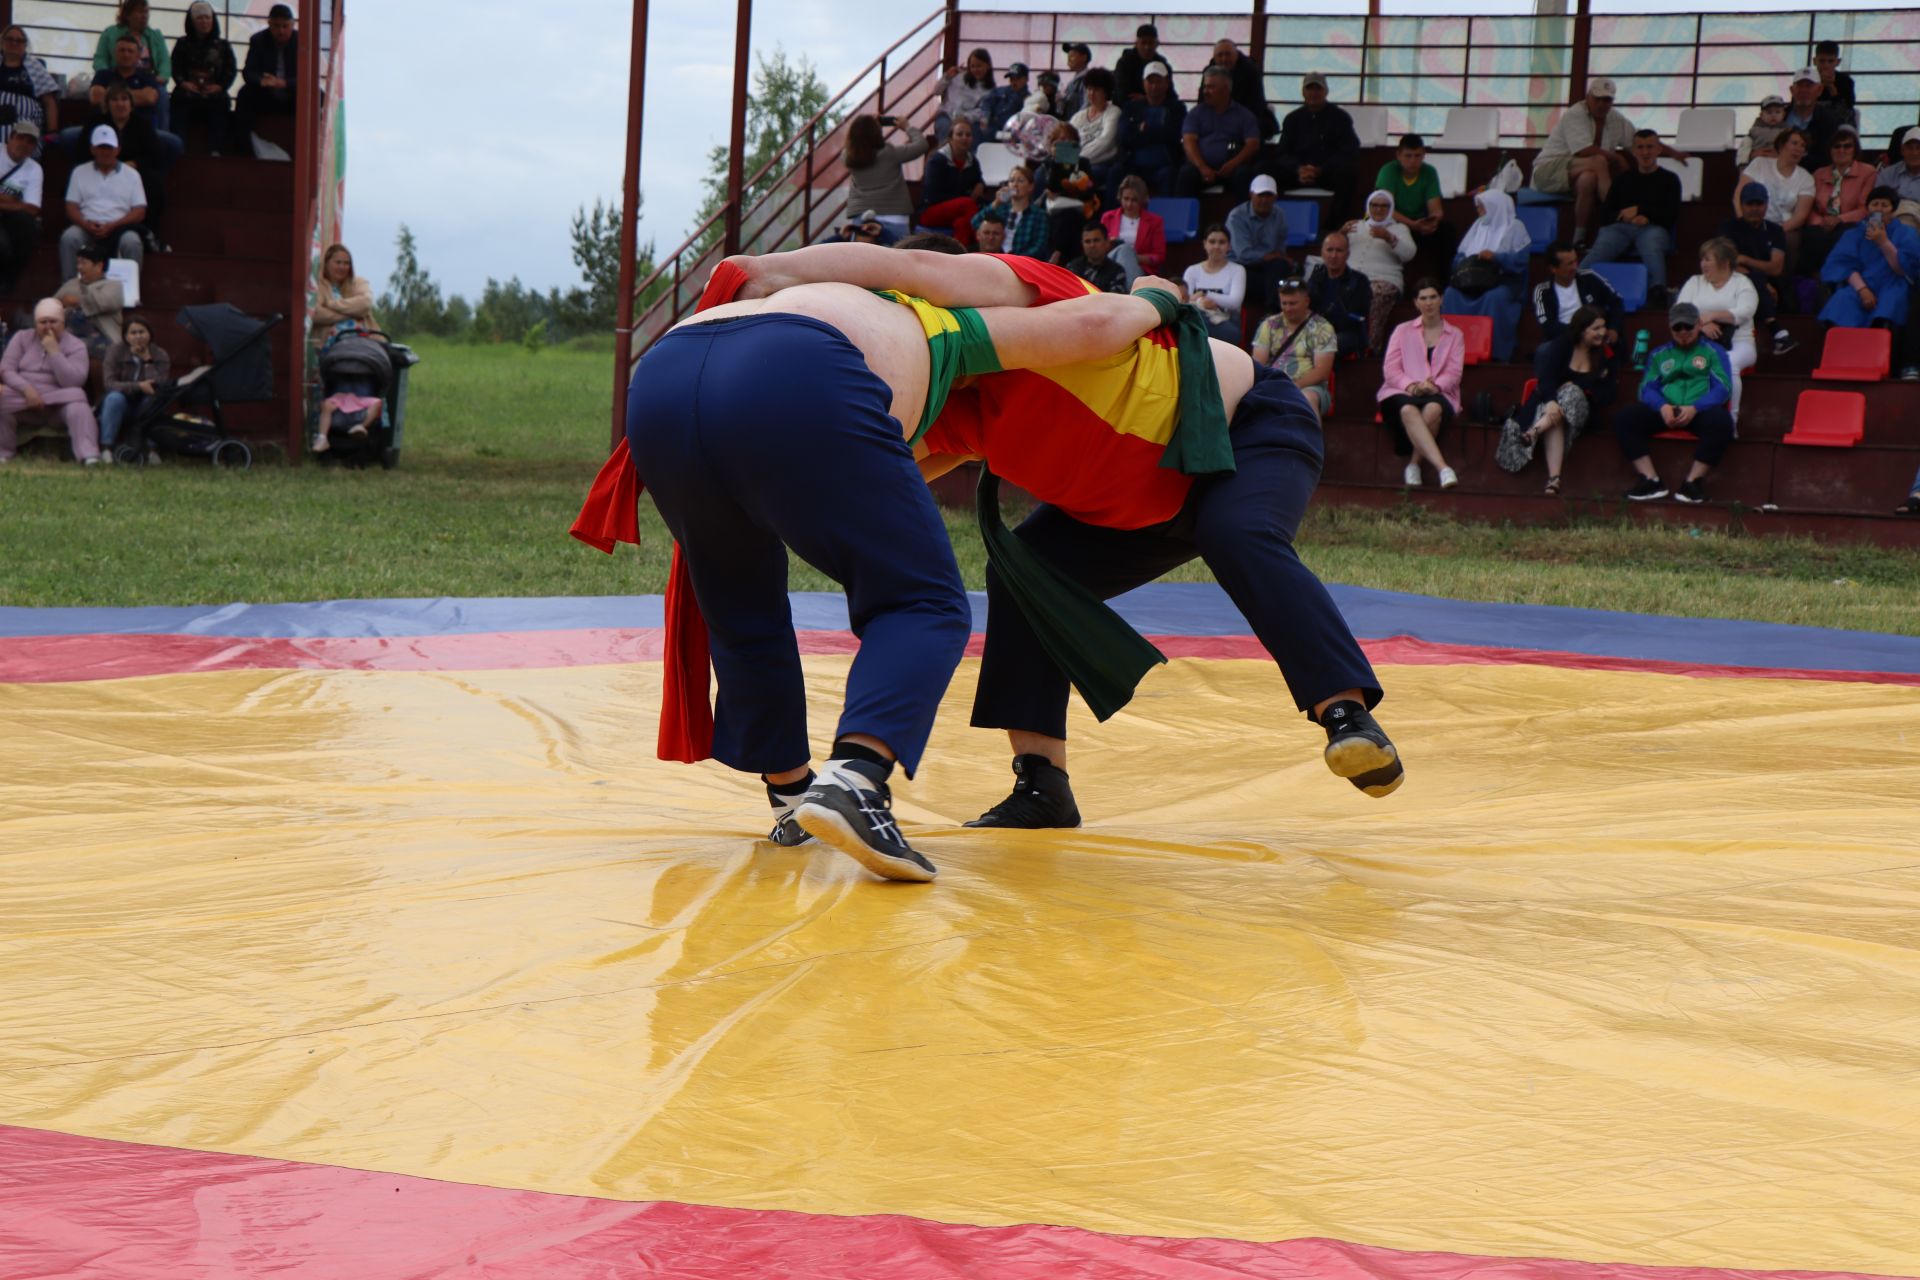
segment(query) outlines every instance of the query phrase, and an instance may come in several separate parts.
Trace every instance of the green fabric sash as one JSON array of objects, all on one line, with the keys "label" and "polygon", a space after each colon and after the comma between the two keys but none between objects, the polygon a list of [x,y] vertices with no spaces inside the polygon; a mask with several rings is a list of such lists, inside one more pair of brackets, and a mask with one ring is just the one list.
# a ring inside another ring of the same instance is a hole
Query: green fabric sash
[{"label": "green fabric sash", "polygon": [[1150,301],[1159,312],[1163,326],[1173,328],[1178,338],[1180,389],[1178,422],[1158,465],[1190,475],[1204,475],[1234,472],[1235,465],[1230,438],[1230,425],[1224,411],[1217,371],[1210,349],[1209,326],[1199,308],[1181,303],[1165,290],[1145,289],[1135,295]]}]

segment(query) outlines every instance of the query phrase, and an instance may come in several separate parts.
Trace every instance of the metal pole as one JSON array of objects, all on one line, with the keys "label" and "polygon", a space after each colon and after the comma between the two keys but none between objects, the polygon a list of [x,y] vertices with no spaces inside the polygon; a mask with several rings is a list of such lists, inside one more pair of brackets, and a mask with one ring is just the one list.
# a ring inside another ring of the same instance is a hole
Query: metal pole
[{"label": "metal pole", "polygon": [[1590,63],[1592,24],[1591,0],[1579,0],[1573,22],[1573,46],[1571,62],[1571,101],[1580,101],[1585,97]]},{"label": "metal pole", "polygon": [[742,191],[745,141],[745,124],[750,85],[750,32],[752,0],[738,0],[736,25],[735,76],[732,106],[723,247],[727,254],[739,253],[741,247]]},{"label": "metal pole", "polygon": [[807,126],[807,137],[805,157],[804,184],[802,199],[801,241],[803,245],[811,243],[812,232],[811,219],[813,203],[815,146],[815,124],[811,119]]},{"label": "metal pole", "polygon": [[1265,72],[1264,61],[1266,46],[1268,22],[1267,17],[1267,0],[1254,0],[1253,13],[1253,23],[1250,42],[1249,55],[1259,74],[1261,89],[1261,98],[1265,98]]},{"label": "metal pole", "polygon": [[946,16],[943,34],[942,67],[941,71],[958,66],[960,57],[959,0],[946,0]]},{"label": "metal pole", "polygon": [[616,445],[625,434],[627,401],[631,368],[636,301],[635,263],[640,202],[640,177],[644,106],[645,69],[648,37],[648,0],[634,0],[630,49],[629,93],[625,166],[622,188],[619,275],[616,327],[616,378],[613,398],[610,446]]},{"label": "metal pole", "polygon": [[306,301],[311,278],[311,258],[315,211],[317,206],[319,93],[320,0],[299,0],[297,34],[298,42],[295,99],[293,249],[290,273],[288,360],[288,420],[286,426],[287,457],[298,463],[304,456],[307,326]]}]

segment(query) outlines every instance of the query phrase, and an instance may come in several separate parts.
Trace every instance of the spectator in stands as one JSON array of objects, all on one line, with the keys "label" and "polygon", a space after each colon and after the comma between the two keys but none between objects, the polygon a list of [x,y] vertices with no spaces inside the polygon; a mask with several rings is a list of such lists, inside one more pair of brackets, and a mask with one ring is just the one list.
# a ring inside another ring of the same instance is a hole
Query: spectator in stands
[{"label": "spectator in stands", "polygon": [[86,347],[66,330],[64,308],[56,299],[43,299],[33,308],[34,328],[16,331],[0,359],[0,464],[12,461],[17,445],[16,419],[23,412],[56,411],[67,429],[75,459],[89,466],[100,463],[97,422],[87,401],[85,386],[91,370]]},{"label": "spectator in stands", "polygon": [[1585,97],[1565,111],[1536,157],[1531,176],[1532,189],[1546,194],[1561,195],[1572,194],[1574,201],[1574,246],[1578,249],[1585,246],[1596,206],[1606,198],[1615,177],[1626,172],[1630,164],[1625,154],[1636,131],[1631,121],[1613,109],[1617,86],[1610,77],[1596,77],[1588,81]]},{"label": "spectator in stands", "polygon": [[1679,219],[1682,197],[1679,177],[1658,164],[1661,146],[1658,135],[1648,128],[1635,132],[1632,145],[1633,167],[1615,178],[1602,205],[1602,228],[1581,263],[1585,266],[1620,260],[1631,247],[1647,270],[1650,305],[1659,309],[1667,304],[1667,257]]},{"label": "spectator in stands", "polygon": [[995,88],[991,55],[984,47],[970,51],[964,65],[945,70],[940,81],[940,106],[935,119],[935,135],[941,142],[945,141],[955,123],[966,120],[983,140],[992,135],[986,133],[987,120],[986,101]]},{"label": "spectator in stands", "polygon": [[1792,271],[1802,229],[1811,213],[1816,191],[1814,173],[1801,165],[1807,153],[1808,136],[1798,127],[1790,127],[1782,133],[1776,143],[1776,155],[1751,161],[1737,181],[1733,201],[1736,215],[1740,213],[1748,185],[1758,184],[1767,191],[1769,198],[1767,219],[1780,225],[1786,237],[1788,270]]},{"label": "spectator in stands", "polygon": [[[115,23],[104,30],[96,43],[92,64],[96,73],[117,72],[124,78],[127,72],[120,58],[119,41],[131,37],[136,45],[134,62],[152,81],[157,90],[154,102],[140,101],[141,108],[152,111],[152,123],[163,132],[169,128],[169,106],[165,99],[164,87],[172,74],[171,60],[164,35],[152,26],[149,0],[121,0]],[[96,74],[95,85],[101,84]]]},{"label": "spectator in stands", "polygon": [[119,142],[119,161],[140,173],[150,203],[146,223],[149,228],[157,227],[165,208],[165,192],[168,175],[184,153],[184,142],[176,135],[155,129],[136,109],[132,89],[122,81],[107,88],[103,107],[88,119],[85,125],[70,132],[73,139],[93,137],[93,131],[103,125],[112,127]]},{"label": "spectator in stands", "polygon": [[153,345],[151,326],[141,315],[126,316],[123,341],[116,343],[106,354],[103,364],[103,379],[106,390],[98,411],[99,443],[103,456],[110,456],[123,424],[130,413],[137,412],[144,398],[157,394],[157,385],[167,380],[170,373],[170,358],[165,350]]},{"label": "spectator in stands", "polygon": [[1393,193],[1382,188],[1370,194],[1366,207],[1366,217],[1349,222],[1344,229],[1350,247],[1350,264],[1370,280],[1372,296],[1368,327],[1368,348],[1378,351],[1385,350],[1391,313],[1404,291],[1404,268],[1416,252],[1409,227],[1395,220]]},{"label": "spectator in stands", "polygon": [[1431,256],[1439,263],[1450,263],[1457,240],[1456,233],[1445,219],[1441,185],[1436,170],[1425,162],[1426,146],[1420,135],[1408,133],[1399,140],[1394,161],[1382,166],[1376,177],[1376,186],[1391,193],[1395,204],[1394,220],[1409,230],[1417,249],[1432,248]]},{"label": "spectator in stands", "polygon": [[323,256],[323,265],[310,320],[309,345],[316,352],[335,336],[352,332],[374,332],[379,327],[373,312],[373,294],[369,281],[357,276],[352,256],[346,246],[336,243],[328,247]]},{"label": "spectator in stands", "polygon": [[1701,246],[1700,274],[1691,278],[1682,289],[1678,300],[1696,307],[1701,334],[1726,352],[1731,392],[1725,404],[1733,421],[1738,421],[1742,392],[1742,373],[1757,362],[1753,325],[1759,306],[1758,292],[1749,278],[1735,269],[1739,252],[1732,241],[1718,236]]},{"label": "spectator in stands", "polygon": [[852,214],[835,230],[822,239],[827,242],[850,243],[870,243],[887,247],[893,245],[899,237],[880,218],[876,211],[868,209],[856,214]]},{"label": "spectator in stands", "polygon": [[990,206],[983,211],[978,226],[974,228],[976,235],[975,250],[982,253],[999,254],[1006,252],[1007,229],[1001,213]]},{"label": "spectator in stands", "polygon": [[206,0],[194,0],[186,16],[184,33],[175,44],[172,57],[175,85],[171,98],[171,121],[178,124],[178,130],[170,129],[184,139],[187,129],[196,121],[205,127],[210,152],[217,155],[225,148],[232,107],[230,92],[239,70],[230,44],[224,37],[212,5]]},{"label": "spectator in stands", "polygon": [[1091,48],[1083,42],[1068,42],[1062,45],[1062,51],[1067,60],[1069,76],[1060,93],[1060,103],[1062,118],[1072,120],[1085,106],[1084,79],[1091,62]]},{"label": "spectator in stands", "polygon": [[1883,166],[1876,175],[1875,185],[1893,188],[1900,199],[1896,215],[1909,225],[1920,229],[1920,127],[1907,128],[1900,136],[1899,160]]},{"label": "spectator in stands", "polygon": [[1202,100],[1186,114],[1182,139],[1186,157],[1176,180],[1176,195],[1197,198],[1204,189],[1219,182],[1236,198],[1245,198],[1260,150],[1259,124],[1251,112],[1231,99],[1232,75],[1222,67],[1209,67],[1202,80]]},{"label": "spectator in stands", "polygon": [[973,217],[985,199],[985,187],[977,159],[973,153],[973,125],[964,118],[953,122],[943,145],[929,154],[923,173],[920,196],[921,204],[915,215],[915,222],[949,232],[964,245],[971,245],[974,237]]},{"label": "spectator in stands", "polygon": [[1121,182],[1119,189],[1119,208],[1106,211],[1100,220],[1115,244],[1114,253],[1128,270],[1130,280],[1140,274],[1158,274],[1165,261],[1167,250],[1164,220],[1148,207],[1150,191],[1145,182],[1137,177],[1129,177]]},{"label": "spectator in stands", "polygon": [[1168,60],[1158,52],[1159,40],[1156,25],[1145,22],[1137,28],[1135,43],[1120,54],[1113,69],[1114,85],[1113,96],[1123,102],[1134,97],[1145,95],[1144,72],[1149,63],[1159,62],[1170,67]]},{"label": "spectator in stands", "polygon": [[103,357],[111,346],[121,340],[123,328],[124,292],[120,282],[105,275],[109,255],[97,243],[80,246],[76,261],[76,275],[65,282],[53,296],[64,305],[67,330],[87,347],[90,357]]},{"label": "spectator in stands", "polygon": [[1144,96],[1126,102],[1118,134],[1120,151],[1119,174],[1142,177],[1153,190],[1172,190],[1183,156],[1182,135],[1187,109],[1170,91],[1170,75],[1164,63],[1155,61],[1144,68]]},{"label": "spectator in stands", "polygon": [[1332,410],[1332,375],[1340,344],[1332,325],[1313,310],[1304,282],[1292,277],[1278,284],[1279,313],[1265,317],[1256,331],[1250,351],[1255,364],[1280,368],[1292,378],[1323,423]]},{"label": "spectator in stands", "polygon": [[1063,263],[1074,257],[1081,247],[1081,234],[1087,222],[1099,209],[1098,183],[1092,168],[1078,151],[1079,135],[1070,123],[1063,121],[1057,124],[1050,135],[1050,158],[1035,171],[1036,185],[1043,191],[1048,230],[1047,243],[1042,256],[1055,263]]},{"label": "spectator in stands", "polygon": [[1006,70],[1004,84],[991,90],[983,105],[986,121],[985,139],[996,139],[1002,134],[1009,120],[1023,109],[1029,93],[1030,72],[1025,62],[1013,62]]},{"label": "spectator in stands", "polygon": [[44,174],[34,155],[40,141],[39,128],[32,120],[21,120],[14,125],[4,144],[4,160],[0,160],[0,296],[9,296],[31,258],[41,236]]},{"label": "spectator in stands", "polygon": [[1529,424],[1519,433],[1522,440],[1543,443],[1548,473],[1544,492],[1551,496],[1560,493],[1565,452],[1593,423],[1592,416],[1612,406],[1618,392],[1614,366],[1608,357],[1609,335],[1616,332],[1607,315],[1597,308],[1583,307],[1576,311],[1561,333],[1541,345],[1534,356],[1535,391],[1520,408],[1516,422]]},{"label": "spectator in stands", "polygon": [[1735,267],[1754,284],[1757,301],[1755,321],[1773,334],[1773,354],[1784,354],[1796,345],[1789,332],[1775,323],[1781,300],[1780,289],[1786,282],[1787,240],[1783,227],[1767,218],[1770,195],[1760,183],[1748,182],[1742,188],[1739,198],[1741,216],[1725,221],[1718,234],[1732,243],[1736,251]]},{"label": "spectator in stands", "polygon": [[139,263],[144,259],[144,243],[139,232],[147,213],[147,196],[140,174],[119,161],[117,135],[110,126],[98,126],[91,134],[92,163],[75,167],[70,176],[65,205],[69,225],[59,239],[61,279],[75,276],[79,248],[90,243],[102,245],[109,253]]},{"label": "spectator in stands", "polygon": [[241,74],[242,85],[229,126],[229,149],[240,155],[254,155],[253,139],[255,122],[261,115],[291,115],[295,112],[299,54],[299,38],[292,11],[286,4],[275,4],[270,8],[267,29],[252,35]]},{"label": "spectator in stands", "polygon": [[1613,424],[1622,452],[1639,476],[1626,498],[1642,502],[1669,496],[1649,456],[1649,440],[1664,430],[1686,430],[1698,437],[1687,478],[1672,496],[1685,503],[1705,501],[1701,482],[1719,462],[1736,432],[1729,406],[1733,376],[1727,351],[1703,335],[1701,310],[1683,298],[1669,309],[1670,342],[1651,352],[1640,385],[1639,400],[1616,411]]},{"label": "spectator in stands", "polygon": [[1807,224],[1803,227],[1799,268],[1804,273],[1817,274],[1842,233],[1867,217],[1866,200],[1874,185],[1874,168],[1858,157],[1859,139],[1852,126],[1841,126],[1829,143],[1830,163],[1816,172],[1814,200]]},{"label": "spectator in stands", "polygon": [[1284,191],[1300,187],[1317,187],[1330,191],[1332,207],[1339,211],[1352,207],[1355,180],[1354,163],[1361,147],[1349,113],[1328,101],[1328,81],[1322,73],[1310,72],[1302,80],[1303,105],[1287,114],[1270,168]]},{"label": "spectator in stands", "polygon": [[1210,325],[1225,331],[1235,341],[1239,341],[1242,310],[1246,303],[1247,272],[1240,264],[1231,260],[1231,240],[1225,225],[1215,224],[1207,229],[1203,238],[1205,259],[1188,267],[1182,278],[1190,301],[1201,309]]},{"label": "spectator in stands", "polygon": [[[1025,164],[1017,164],[1010,171],[1007,181],[1000,186],[990,207],[998,213],[1007,230],[1007,252],[1019,256],[1046,258],[1050,252],[1048,217],[1043,205],[1036,203],[1032,172]],[[973,218],[976,233],[981,220],[981,213]]]},{"label": "spectator in stands", "polygon": [[1759,113],[1747,134],[1748,147],[1746,156],[1750,159],[1775,155],[1778,136],[1789,127],[1786,120],[1788,102],[1777,94],[1769,94],[1760,102]]},{"label": "spectator in stands", "polygon": [[1060,79],[1058,73],[1051,70],[1043,70],[1036,76],[1037,86],[1022,105],[1022,110],[1034,114],[1047,115],[1064,121],[1072,114],[1064,109],[1060,92]]},{"label": "spectator in stands", "polygon": [[1113,243],[1101,222],[1089,220],[1085,224],[1081,233],[1082,253],[1067,264],[1067,269],[1104,292],[1113,293],[1127,292],[1130,283],[1125,269],[1111,254]]},{"label": "spectator in stands", "polygon": [[1484,189],[1473,198],[1480,215],[1462,240],[1444,298],[1446,314],[1486,316],[1493,321],[1492,358],[1504,362],[1512,359],[1530,255],[1531,233],[1515,216],[1512,198],[1498,189]]},{"label": "spectator in stands", "polygon": [[1543,337],[1551,341],[1564,333],[1575,315],[1583,309],[1597,310],[1608,320],[1607,346],[1618,347],[1624,322],[1622,300],[1603,276],[1583,266],[1577,252],[1565,241],[1555,241],[1544,253],[1550,277],[1534,288],[1532,299],[1534,315]]},{"label": "spectator in stands", "polygon": [[1786,119],[1789,127],[1801,131],[1806,145],[1805,162],[1810,171],[1828,163],[1828,147],[1834,131],[1843,123],[1850,123],[1849,114],[1837,107],[1820,101],[1820,76],[1814,67],[1806,67],[1796,73],[1790,87],[1790,100]]},{"label": "spectator in stands", "polygon": [[1337,333],[1341,358],[1355,358],[1368,349],[1368,326],[1373,300],[1372,282],[1362,273],[1350,267],[1350,244],[1344,231],[1336,229],[1325,234],[1321,244],[1322,265],[1314,269],[1307,281],[1308,292],[1314,311],[1327,319]]},{"label": "spectator in stands", "polygon": [[[903,166],[925,155],[932,146],[923,133],[912,124],[899,122],[894,116],[858,115],[850,124],[842,161],[849,174],[847,209],[869,209],[884,217],[911,219],[914,211],[911,193],[903,173]],[[906,131],[905,143],[886,144],[884,129],[899,126]]]},{"label": "spectator in stands", "polygon": [[143,47],[135,36],[122,34],[115,43],[112,66],[94,73],[87,100],[97,113],[104,110],[109,89],[117,85],[124,85],[130,90],[133,104],[140,118],[157,129],[161,127],[161,108],[164,96],[163,84],[149,68],[140,64],[139,55]]},{"label": "spectator in stands", "polygon": [[1893,219],[1897,195],[1889,188],[1877,188],[1869,194],[1867,220],[1845,232],[1829,257],[1821,278],[1836,289],[1818,317],[1823,325],[1853,328],[1875,327],[1895,330],[1909,324],[1913,280],[1920,277],[1920,233]]},{"label": "spectator in stands", "polygon": [[1820,79],[1816,100],[1818,104],[1836,109],[1845,119],[1857,125],[1857,98],[1853,77],[1837,70],[1842,57],[1839,45],[1834,40],[1822,40],[1817,44],[1814,59],[1814,67]]},{"label": "spectator in stands", "polygon": [[1225,68],[1232,76],[1232,100],[1247,108],[1259,122],[1262,138],[1270,137],[1279,130],[1279,122],[1266,99],[1261,68],[1241,53],[1236,43],[1230,39],[1221,39],[1214,47],[1210,65]]},{"label": "spectator in stands", "polygon": [[1465,334],[1444,319],[1441,287],[1437,281],[1425,277],[1414,284],[1414,304],[1419,316],[1396,327],[1388,340],[1378,396],[1381,422],[1393,434],[1395,454],[1410,458],[1404,469],[1404,483],[1411,488],[1420,486],[1422,460],[1435,469],[1441,489],[1453,488],[1459,481],[1438,447],[1437,439],[1460,409],[1460,388],[1464,365]]},{"label": "spectator in stands", "polygon": [[0,116],[5,116],[11,107],[11,119],[0,127],[0,140],[19,122],[32,122],[42,138],[58,131],[58,105],[61,87],[42,60],[30,55],[30,41],[25,28],[12,24],[0,32]]},{"label": "spectator in stands", "polygon": [[1252,182],[1248,201],[1233,208],[1225,223],[1231,240],[1231,257],[1246,270],[1249,296],[1253,305],[1263,311],[1273,305],[1276,286],[1281,279],[1298,273],[1287,251],[1288,228],[1284,212],[1277,208],[1277,184],[1270,175],[1258,175]]},{"label": "spectator in stands", "polygon": [[1107,184],[1120,157],[1122,110],[1112,100],[1114,86],[1112,74],[1104,69],[1096,68],[1087,72],[1081,83],[1086,105],[1070,120],[1080,140],[1080,155],[1103,186]]}]

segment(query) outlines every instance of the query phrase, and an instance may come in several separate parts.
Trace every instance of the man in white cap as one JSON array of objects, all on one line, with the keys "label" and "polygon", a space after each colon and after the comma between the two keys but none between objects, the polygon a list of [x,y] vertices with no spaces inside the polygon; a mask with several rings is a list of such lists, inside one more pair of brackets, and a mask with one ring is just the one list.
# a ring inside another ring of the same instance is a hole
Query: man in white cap
[{"label": "man in white cap", "polygon": [[0,358],[0,464],[12,461],[16,446],[16,416],[23,412],[55,411],[68,431],[75,460],[90,466],[101,462],[97,424],[85,391],[91,363],[85,345],[66,330],[64,306],[58,301],[49,297],[38,302],[34,309],[34,328],[15,333]]},{"label": "man in white cap", "polygon": [[103,246],[110,255],[141,262],[145,247],[138,230],[145,220],[148,200],[140,174],[119,161],[118,135],[110,125],[97,126],[90,136],[92,163],[74,168],[66,193],[66,214],[70,224],[59,240],[61,279],[73,278],[80,247],[90,242]]},{"label": "man in white cap", "polygon": [[41,236],[44,174],[34,155],[40,144],[41,132],[38,123],[24,118],[13,125],[4,146],[5,157],[0,160],[0,296],[10,295],[14,283],[24,271]]},{"label": "man in white cap", "polygon": [[1247,298],[1255,314],[1264,317],[1276,306],[1276,287],[1281,279],[1296,273],[1294,264],[1287,252],[1288,229],[1285,214],[1276,207],[1278,188],[1273,176],[1262,174],[1253,179],[1248,201],[1234,208],[1225,222],[1231,244],[1230,258],[1243,266],[1247,274]]},{"label": "man in white cap", "polygon": [[1906,129],[1900,138],[1899,151],[1900,160],[1880,168],[1874,185],[1892,188],[1900,198],[1895,216],[1920,230],[1920,126]]},{"label": "man in white cap", "polygon": [[1573,195],[1575,220],[1572,245],[1577,249],[1585,247],[1596,208],[1610,192],[1613,177],[1629,168],[1628,151],[1636,128],[1630,120],[1613,109],[1618,86],[1611,77],[1596,77],[1588,81],[1585,97],[1565,111],[1535,160],[1529,185],[1544,194]]},{"label": "man in white cap", "polygon": [[1328,79],[1320,72],[1309,72],[1302,80],[1302,106],[1288,113],[1282,123],[1280,138],[1269,167],[1282,189],[1319,188],[1332,192],[1331,208],[1342,213],[1353,204],[1354,162],[1361,147],[1350,115],[1329,101]]},{"label": "man in white cap", "polygon": [[1154,192],[1171,192],[1183,157],[1182,134],[1187,108],[1172,94],[1169,68],[1157,60],[1147,65],[1143,71],[1144,96],[1125,102],[1119,134],[1120,160],[1119,177],[1138,175]]},{"label": "man in white cap", "polygon": [[1820,101],[1821,79],[1815,67],[1807,66],[1795,73],[1790,86],[1790,99],[1786,120],[1788,127],[1800,129],[1808,136],[1808,149],[1801,162],[1802,167],[1811,172],[1828,165],[1830,141],[1837,128],[1848,121],[1848,114],[1835,103]]}]

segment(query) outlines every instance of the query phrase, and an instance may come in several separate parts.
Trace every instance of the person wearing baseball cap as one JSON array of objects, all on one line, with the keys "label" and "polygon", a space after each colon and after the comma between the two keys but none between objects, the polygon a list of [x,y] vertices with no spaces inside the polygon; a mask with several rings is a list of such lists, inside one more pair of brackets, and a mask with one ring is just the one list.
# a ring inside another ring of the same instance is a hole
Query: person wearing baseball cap
[{"label": "person wearing baseball cap", "polygon": [[1345,210],[1352,206],[1355,178],[1353,163],[1361,148],[1350,114],[1328,101],[1328,81],[1324,74],[1312,70],[1301,79],[1303,105],[1288,113],[1282,123],[1279,142],[1269,163],[1281,189],[1316,188],[1332,191],[1332,209]]},{"label": "person wearing baseball cap", "polygon": [[1120,175],[1136,175],[1147,181],[1151,189],[1160,193],[1172,190],[1183,157],[1181,137],[1188,108],[1172,95],[1170,74],[1165,64],[1154,60],[1143,69],[1144,96],[1125,102],[1119,127]]},{"label": "person wearing baseball cap", "polygon": [[1757,326],[1773,333],[1773,354],[1783,354],[1797,345],[1788,330],[1776,326],[1781,284],[1786,281],[1789,246],[1787,235],[1781,224],[1767,217],[1772,194],[1761,182],[1745,181],[1736,194],[1736,206],[1741,212],[1723,223],[1717,234],[1732,242],[1736,251],[1735,269],[1751,280],[1759,301],[1753,317]]},{"label": "person wearing baseball cap", "polygon": [[1067,61],[1068,78],[1064,82],[1059,93],[1060,119],[1070,119],[1085,107],[1084,77],[1091,63],[1092,55],[1090,47],[1085,42],[1066,42],[1061,47]]},{"label": "person wearing baseball cap", "polygon": [[1167,59],[1158,52],[1159,39],[1156,25],[1144,22],[1137,29],[1134,44],[1120,54],[1113,69],[1116,82],[1115,100],[1120,103],[1145,95],[1144,72],[1148,64],[1158,62],[1169,67],[1169,90],[1178,96],[1177,88],[1171,83],[1171,69]]},{"label": "person wearing baseball cap", "polygon": [[58,240],[62,281],[77,275],[77,259],[80,248],[90,243],[102,246],[111,254],[137,262],[143,260],[144,244],[138,229],[146,220],[148,198],[140,173],[119,160],[119,138],[111,126],[99,125],[88,136],[93,161],[73,168],[65,196],[69,225]]},{"label": "person wearing baseball cap", "polygon": [[1912,225],[1920,227],[1920,127],[1909,127],[1896,136],[1894,149],[1899,158],[1878,170],[1875,185],[1889,187],[1896,191],[1900,201],[1896,216]]},{"label": "person wearing baseball cap", "polygon": [[1021,109],[1027,113],[1047,115],[1060,119],[1067,119],[1070,113],[1065,112],[1061,99],[1059,74],[1051,70],[1042,70],[1034,78],[1036,87],[1029,93]]},{"label": "person wearing baseball cap", "polygon": [[[1565,111],[1536,158],[1529,186],[1545,194],[1574,196],[1574,248],[1585,246],[1598,204],[1606,198],[1615,176],[1626,172],[1630,163],[1627,153],[1637,129],[1631,120],[1613,108],[1618,89],[1613,78],[1602,76],[1588,80],[1585,96]],[[1688,157],[1663,143],[1660,154],[1683,161]]]},{"label": "person wearing baseball cap", "polygon": [[41,139],[40,125],[28,118],[16,122],[5,143],[5,159],[0,164],[5,176],[0,176],[0,296],[11,296],[14,283],[27,266],[41,235],[44,173],[34,156]]},{"label": "person wearing baseball cap", "polygon": [[1025,62],[1010,63],[1004,74],[1005,83],[992,89],[986,97],[983,107],[986,117],[985,139],[990,140],[998,138],[1011,118],[1023,109],[1029,94],[1029,69]]},{"label": "person wearing baseball cap", "polygon": [[1698,437],[1687,479],[1671,493],[1681,503],[1705,502],[1702,481],[1721,460],[1735,432],[1728,406],[1733,378],[1726,349],[1702,336],[1700,308],[1683,300],[1669,308],[1668,321],[1672,340],[1649,354],[1638,401],[1618,409],[1612,422],[1623,455],[1637,474],[1636,484],[1624,495],[1633,502],[1663,498],[1670,494],[1649,457],[1649,441],[1657,432],[1686,429]]},{"label": "person wearing baseball cap", "polygon": [[1759,113],[1748,131],[1748,157],[1770,156],[1774,153],[1774,146],[1779,134],[1787,128],[1786,116],[1788,105],[1786,99],[1777,94],[1768,94],[1759,105]]},{"label": "person wearing baseball cap", "polygon": [[1801,162],[1810,174],[1828,162],[1829,142],[1840,124],[1850,122],[1850,113],[1831,99],[1821,100],[1821,78],[1816,68],[1808,65],[1795,73],[1790,84],[1786,125],[1804,131],[1808,142],[1807,153]]}]

